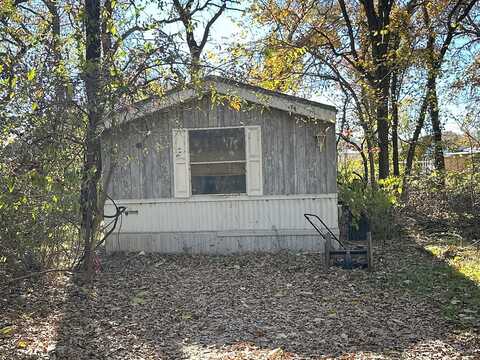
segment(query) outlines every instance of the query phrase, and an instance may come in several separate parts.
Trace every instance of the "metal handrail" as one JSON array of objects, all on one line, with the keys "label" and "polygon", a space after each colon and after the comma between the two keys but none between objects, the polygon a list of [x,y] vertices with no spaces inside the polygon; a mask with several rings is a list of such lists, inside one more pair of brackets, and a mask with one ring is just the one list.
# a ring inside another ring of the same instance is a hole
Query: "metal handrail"
[{"label": "metal handrail", "polygon": [[329,233],[340,245],[343,249],[347,249],[344,245],[335,235],[324,222],[320,217],[314,214],[305,213],[304,216],[307,220],[322,237],[326,240],[327,240],[324,234],[310,218],[311,217],[313,217],[317,219]]}]

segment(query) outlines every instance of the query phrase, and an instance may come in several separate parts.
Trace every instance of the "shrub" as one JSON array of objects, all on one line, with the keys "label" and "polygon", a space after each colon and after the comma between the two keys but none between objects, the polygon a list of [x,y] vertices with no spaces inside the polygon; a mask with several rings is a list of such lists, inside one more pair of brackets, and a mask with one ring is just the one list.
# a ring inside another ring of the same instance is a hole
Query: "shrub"
[{"label": "shrub", "polygon": [[10,272],[27,271],[36,271],[54,266],[69,265],[64,263],[72,254],[72,246],[77,239],[78,227],[78,202],[79,176],[77,171],[73,168],[65,169],[63,161],[39,161],[38,157],[28,161],[22,158],[20,162],[3,149],[6,161],[0,163],[0,266]]},{"label": "shrub", "polygon": [[394,223],[393,218],[393,210],[398,201],[401,194],[401,180],[395,177],[391,177],[384,180],[380,180],[375,188],[370,186],[352,172],[347,169],[339,174],[339,188],[338,190],[340,202],[347,207],[351,213],[354,227],[364,214],[368,217],[371,229],[375,237],[384,239],[390,237]]},{"label": "shrub", "polygon": [[[466,172],[449,172],[442,174],[433,173],[426,176],[410,178],[408,184],[408,197],[406,200],[404,211],[405,215],[412,217],[425,227],[429,227],[431,231],[445,232],[446,231],[456,233],[468,239],[477,239],[480,226],[480,172]],[[438,180],[440,176],[442,181],[440,186]]]}]

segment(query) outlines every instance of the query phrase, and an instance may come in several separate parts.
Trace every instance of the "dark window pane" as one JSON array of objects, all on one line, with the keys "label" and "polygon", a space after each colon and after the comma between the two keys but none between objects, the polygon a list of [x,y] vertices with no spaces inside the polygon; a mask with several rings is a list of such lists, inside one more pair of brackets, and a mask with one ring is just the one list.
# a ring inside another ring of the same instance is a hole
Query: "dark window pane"
[{"label": "dark window pane", "polygon": [[195,130],[189,130],[190,162],[196,162],[221,161],[226,161],[245,160],[245,133],[243,128],[234,128],[230,129]]},{"label": "dark window pane", "polygon": [[206,194],[223,194],[246,193],[246,188],[245,163],[219,163],[215,164],[192,164],[191,167],[192,195]]}]

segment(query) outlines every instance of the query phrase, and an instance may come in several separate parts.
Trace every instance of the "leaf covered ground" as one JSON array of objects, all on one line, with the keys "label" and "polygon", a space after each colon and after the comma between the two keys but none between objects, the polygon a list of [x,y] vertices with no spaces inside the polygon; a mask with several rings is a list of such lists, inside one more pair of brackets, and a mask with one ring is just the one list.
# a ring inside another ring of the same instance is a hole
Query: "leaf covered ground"
[{"label": "leaf covered ground", "polygon": [[29,281],[0,289],[0,358],[12,359],[266,359],[270,360],[331,358],[341,359],[480,359],[480,327],[479,287],[443,262],[433,257],[414,241],[404,240],[376,245],[376,270],[371,273],[363,270],[323,269],[321,256],[311,254],[263,254],[226,257],[141,255],[118,256],[104,259],[104,271],[98,274],[93,289],[77,285],[67,276],[48,281]]}]

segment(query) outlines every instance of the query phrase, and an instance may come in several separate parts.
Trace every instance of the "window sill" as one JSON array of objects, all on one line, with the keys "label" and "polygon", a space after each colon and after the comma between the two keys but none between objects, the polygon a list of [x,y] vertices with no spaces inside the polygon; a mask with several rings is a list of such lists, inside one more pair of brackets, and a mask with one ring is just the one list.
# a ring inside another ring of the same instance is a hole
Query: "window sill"
[{"label": "window sill", "polygon": [[220,198],[231,197],[235,197],[248,196],[247,193],[232,193],[228,194],[202,194],[192,195],[191,198],[197,199],[201,199],[203,198],[208,199],[220,197]]}]

